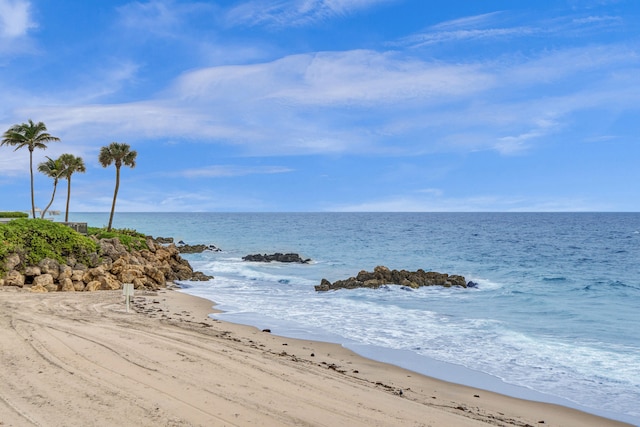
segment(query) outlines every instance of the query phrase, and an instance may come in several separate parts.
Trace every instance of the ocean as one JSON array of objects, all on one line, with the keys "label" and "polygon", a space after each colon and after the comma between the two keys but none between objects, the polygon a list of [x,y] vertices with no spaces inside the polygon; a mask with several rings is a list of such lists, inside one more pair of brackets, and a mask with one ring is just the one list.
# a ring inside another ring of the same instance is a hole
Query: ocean
[{"label": "ocean", "polygon": [[[524,398],[561,404],[640,426],[640,213],[115,213],[114,227],[134,229],[155,236],[172,237],[190,244],[213,244],[223,251],[185,255],[195,269],[216,277],[208,282],[182,282],[185,292],[217,302],[221,320],[267,328],[279,335],[339,343],[367,357],[401,366],[430,376]],[[372,271],[378,264],[397,269],[434,271],[462,275],[478,284],[474,289],[430,287],[412,290],[392,285],[377,289],[343,290],[319,293],[313,289],[324,278],[333,281],[357,275],[360,270]],[[292,252],[313,260],[308,264],[254,263],[241,261],[246,254]],[[69,219],[100,227],[108,223],[108,213],[75,213]]]}]

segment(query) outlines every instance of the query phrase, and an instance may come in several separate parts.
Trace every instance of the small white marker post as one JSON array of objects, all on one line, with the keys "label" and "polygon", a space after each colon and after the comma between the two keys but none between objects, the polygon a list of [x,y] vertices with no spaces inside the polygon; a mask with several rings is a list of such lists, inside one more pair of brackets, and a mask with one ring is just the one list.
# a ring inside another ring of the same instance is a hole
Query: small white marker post
[{"label": "small white marker post", "polygon": [[123,295],[125,296],[126,306],[126,312],[129,313],[130,301],[134,294],[134,285],[131,283],[126,283],[124,284],[123,285]]}]

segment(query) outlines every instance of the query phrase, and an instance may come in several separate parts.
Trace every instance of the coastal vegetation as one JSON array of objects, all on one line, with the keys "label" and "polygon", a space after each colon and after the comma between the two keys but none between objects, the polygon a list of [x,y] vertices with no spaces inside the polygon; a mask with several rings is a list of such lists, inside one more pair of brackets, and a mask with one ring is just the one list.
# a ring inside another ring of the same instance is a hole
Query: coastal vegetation
[{"label": "coastal vegetation", "polygon": [[13,212],[0,212],[0,218],[28,218],[28,214],[24,212],[15,212],[11,211]]},{"label": "coastal vegetation", "polygon": [[95,240],[83,235],[64,225],[47,220],[39,219],[17,218],[5,224],[0,224],[0,276],[6,272],[5,259],[12,254],[17,254],[25,265],[36,265],[45,258],[50,258],[62,263],[66,263],[68,259],[72,258],[79,262],[89,263],[90,254],[97,252],[98,246]]},{"label": "coastal vegetation", "polygon": [[93,236],[97,239],[109,239],[118,238],[121,244],[125,246],[129,250],[137,250],[150,249],[146,241],[146,235],[132,229],[115,229],[107,230],[107,228],[88,227],[88,235]]},{"label": "coastal vegetation", "polygon": [[84,235],[63,224],[41,219],[18,218],[0,225],[0,286],[26,287],[33,292],[114,290],[121,288],[123,283],[132,283],[136,288],[157,289],[166,286],[168,281],[181,280],[208,280],[212,277],[194,271],[186,260],[182,258],[175,244],[162,245],[153,238],[129,229],[111,229],[89,227],[89,235]]},{"label": "coastal vegetation", "polygon": [[120,183],[120,168],[124,165],[135,169],[137,153],[135,150],[131,150],[129,144],[124,143],[113,142],[109,145],[101,148],[99,156],[99,161],[103,167],[107,167],[114,163],[116,170],[116,180],[110,216],[107,228],[107,232],[111,230],[116,201]]},{"label": "coastal vegetation", "polygon": [[27,123],[17,124],[8,129],[3,135],[2,141],[0,141],[0,145],[7,145],[15,147],[14,151],[25,147],[29,149],[30,163],[31,197],[32,217],[36,218],[35,211],[34,185],[33,166],[33,151],[36,149],[46,149],[49,142],[59,141],[60,139],[47,133],[47,126],[42,122],[34,123],[30,118]]}]

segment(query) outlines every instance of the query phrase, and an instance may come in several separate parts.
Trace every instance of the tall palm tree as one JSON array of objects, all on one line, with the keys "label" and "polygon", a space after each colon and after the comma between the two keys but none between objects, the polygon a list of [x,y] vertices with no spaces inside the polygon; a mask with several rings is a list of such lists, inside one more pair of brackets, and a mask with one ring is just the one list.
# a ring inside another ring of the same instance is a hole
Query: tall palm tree
[{"label": "tall palm tree", "polygon": [[120,169],[122,165],[128,166],[135,169],[137,153],[135,150],[131,151],[129,145],[125,143],[112,142],[110,145],[101,147],[99,155],[99,161],[104,168],[105,168],[114,163],[116,168],[116,181],[112,205],[108,226],[106,230],[110,231],[112,227],[112,222],[115,209],[116,200],[119,188],[120,180]]},{"label": "tall palm tree", "polygon": [[83,160],[81,157],[77,157],[72,154],[62,154],[59,158],[63,166],[63,172],[62,174],[67,181],[67,195],[65,215],[65,222],[68,222],[69,210],[70,195],[71,189],[71,177],[73,173],[78,172],[82,173],[86,172],[86,168]]},{"label": "tall palm tree", "polygon": [[49,203],[46,207],[41,213],[41,218],[45,218],[44,217],[47,211],[52,204],[54,200],[56,192],[58,182],[63,173],[63,169],[62,164],[59,159],[54,160],[47,156],[47,161],[41,162],[38,166],[38,171],[52,178],[53,178],[54,182],[52,195]]},{"label": "tall palm tree", "polygon": [[34,183],[33,168],[33,153],[34,149],[47,149],[47,142],[59,141],[60,139],[49,134],[45,125],[43,122],[34,123],[30,118],[27,123],[17,124],[8,129],[3,135],[0,145],[8,145],[16,147],[14,151],[24,147],[29,148],[30,160],[31,193],[32,215],[34,219],[35,217]]}]

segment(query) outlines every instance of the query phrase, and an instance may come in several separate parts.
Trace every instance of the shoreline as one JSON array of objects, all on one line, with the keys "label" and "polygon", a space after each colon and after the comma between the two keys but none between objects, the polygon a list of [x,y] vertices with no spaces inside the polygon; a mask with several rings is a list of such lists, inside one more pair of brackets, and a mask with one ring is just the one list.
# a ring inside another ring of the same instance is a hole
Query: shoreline
[{"label": "shoreline", "polygon": [[622,426],[629,425],[558,405],[523,400],[431,378],[397,366],[371,360],[337,344],[277,336],[250,326],[226,322],[208,317],[214,311],[212,301],[175,290],[136,293],[131,312],[126,313],[121,291],[37,294],[11,289],[0,289],[1,362],[7,369],[0,372],[0,379],[5,385],[0,392],[0,425],[116,425],[123,414],[130,425],[404,425],[459,426],[504,425]]},{"label": "shoreline", "polygon": [[[526,387],[508,383],[498,377],[482,372],[473,370],[461,365],[457,365],[418,355],[406,350],[397,350],[349,342],[340,343],[341,336],[319,336],[307,335],[282,326],[281,330],[273,332],[286,339],[310,340],[338,346],[354,353],[358,356],[375,362],[403,369],[421,376],[448,384],[492,393],[511,398],[538,403],[559,406],[602,418],[627,425],[636,425],[633,420],[627,419],[623,415],[602,411],[584,406],[570,400],[541,392]],[[240,319],[228,319],[224,310],[217,309],[217,302],[202,296],[189,293],[192,287],[182,288],[178,285],[178,291],[197,298],[202,298],[212,303],[212,313],[216,319],[227,323],[260,329],[255,318],[240,316]],[[427,360],[428,369],[425,369],[425,360]]]}]

